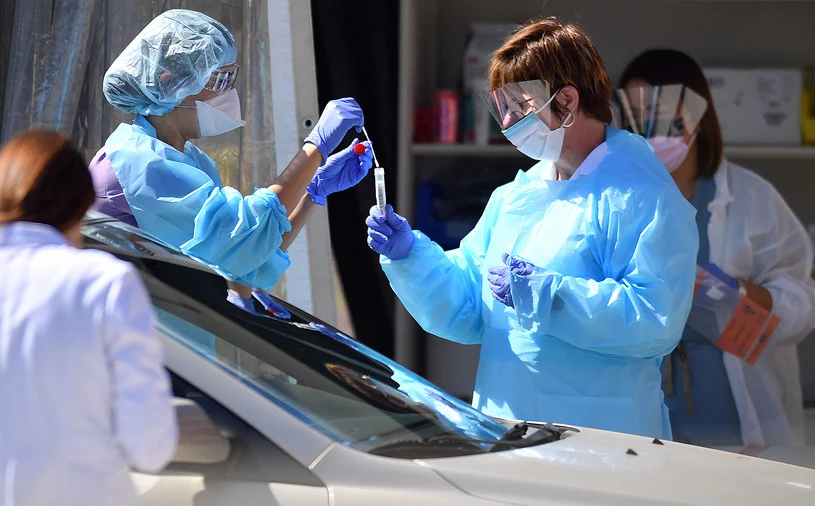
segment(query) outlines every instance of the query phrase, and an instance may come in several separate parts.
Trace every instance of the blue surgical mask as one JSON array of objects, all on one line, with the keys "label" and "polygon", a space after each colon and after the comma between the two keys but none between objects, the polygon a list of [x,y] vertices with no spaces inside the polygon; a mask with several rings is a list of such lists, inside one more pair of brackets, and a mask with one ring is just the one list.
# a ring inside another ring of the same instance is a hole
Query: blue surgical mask
[{"label": "blue surgical mask", "polygon": [[552,130],[539,118],[538,114],[551,103],[557,92],[541,107],[525,116],[521,120],[502,132],[509,141],[522,153],[536,160],[554,162],[560,158],[566,128],[570,126],[573,122],[566,125],[567,121],[574,116],[570,113],[559,128]]}]

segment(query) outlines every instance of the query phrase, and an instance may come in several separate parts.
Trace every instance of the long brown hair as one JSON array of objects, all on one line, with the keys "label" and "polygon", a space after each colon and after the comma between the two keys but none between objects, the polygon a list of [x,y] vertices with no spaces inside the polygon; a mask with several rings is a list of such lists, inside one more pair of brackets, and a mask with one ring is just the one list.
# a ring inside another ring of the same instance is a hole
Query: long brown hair
[{"label": "long brown hair", "polygon": [[59,133],[47,131],[29,131],[17,135],[0,150],[0,224],[18,221],[26,221],[50,225],[63,232],[76,225],[94,202],[95,196],[92,180],[88,167],[81,154],[72,147],[69,140]]},{"label": "long brown hair", "polygon": [[[611,82],[599,53],[579,26],[570,24],[563,25],[554,16],[529,22],[520,27],[493,55],[488,73],[489,85],[495,90],[509,83],[541,79],[548,83],[553,93],[562,87],[571,85],[577,89],[579,97],[579,109],[589,117],[609,124],[612,119],[610,106]],[[551,107],[557,117],[562,118],[565,114],[554,100]]]},{"label": "long brown hair", "polygon": [[721,130],[715,110],[707,80],[698,64],[689,56],[679,51],[662,49],[653,49],[644,52],[635,58],[625,69],[620,80],[619,88],[624,88],[631,79],[641,79],[654,86],[658,85],[681,84],[702,96],[707,101],[708,106],[699,124],[699,132],[696,139],[698,162],[698,178],[708,178],[713,176],[720,166],[723,152],[723,144]]}]

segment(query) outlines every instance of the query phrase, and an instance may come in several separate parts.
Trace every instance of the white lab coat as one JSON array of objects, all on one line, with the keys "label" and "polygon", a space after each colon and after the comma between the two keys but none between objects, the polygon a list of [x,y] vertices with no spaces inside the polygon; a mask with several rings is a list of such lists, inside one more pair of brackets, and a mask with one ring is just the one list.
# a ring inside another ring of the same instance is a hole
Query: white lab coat
[{"label": "white lab coat", "polygon": [[86,506],[139,504],[127,466],[149,471],[161,469],[173,455],[177,441],[177,428],[160,342],[153,332],[153,317],[147,294],[134,267],[100,251],[84,251],[71,247],[57,230],[45,225],[19,222],[0,226],[0,442],[0,506]]},{"label": "white lab coat", "polygon": [[715,176],[716,193],[708,208],[711,214],[708,230],[710,261],[732,276],[765,287],[772,295],[774,313],[781,319],[776,332],[760,360],[753,367],[725,352],[723,360],[730,382],[741,423],[742,437],[746,445],[803,445],[803,412],[797,346],[815,327],[815,284],[811,277],[813,258],[812,245],[804,228],[775,188],[755,173],[724,160]]}]

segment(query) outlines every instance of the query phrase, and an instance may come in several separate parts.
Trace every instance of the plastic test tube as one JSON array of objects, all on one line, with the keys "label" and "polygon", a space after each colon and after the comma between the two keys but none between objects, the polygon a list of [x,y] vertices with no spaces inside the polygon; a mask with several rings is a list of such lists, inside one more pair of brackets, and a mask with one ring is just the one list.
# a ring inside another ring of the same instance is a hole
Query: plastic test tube
[{"label": "plastic test tube", "polygon": [[386,195],[384,175],[384,170],[381,166],[374,169],[374,173],[376,196],[376,203],[383,215],[386,216]]},{"label": "plastic test tube", "polygon": [[[372,147],[371,148],[375,166],[374,171],[376,202],[378,207],[384,216],[386,216],[386,195],[384,173],[384,169],[379,164],[374,151]],[[363,125],[362,131],[368,141],[371,142]]]}]

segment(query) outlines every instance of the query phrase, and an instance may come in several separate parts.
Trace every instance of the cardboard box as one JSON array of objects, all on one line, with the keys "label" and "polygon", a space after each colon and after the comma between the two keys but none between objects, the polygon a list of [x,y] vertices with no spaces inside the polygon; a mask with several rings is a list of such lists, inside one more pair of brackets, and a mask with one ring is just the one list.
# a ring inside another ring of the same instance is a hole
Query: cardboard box
[{"label": "cardboard box", "polygon": [[802,73],[800,69],[735,69],[709,68],[704,70],[711,90],[714,106],[720,123],[725,144],[801,145],[801,113]]}]

